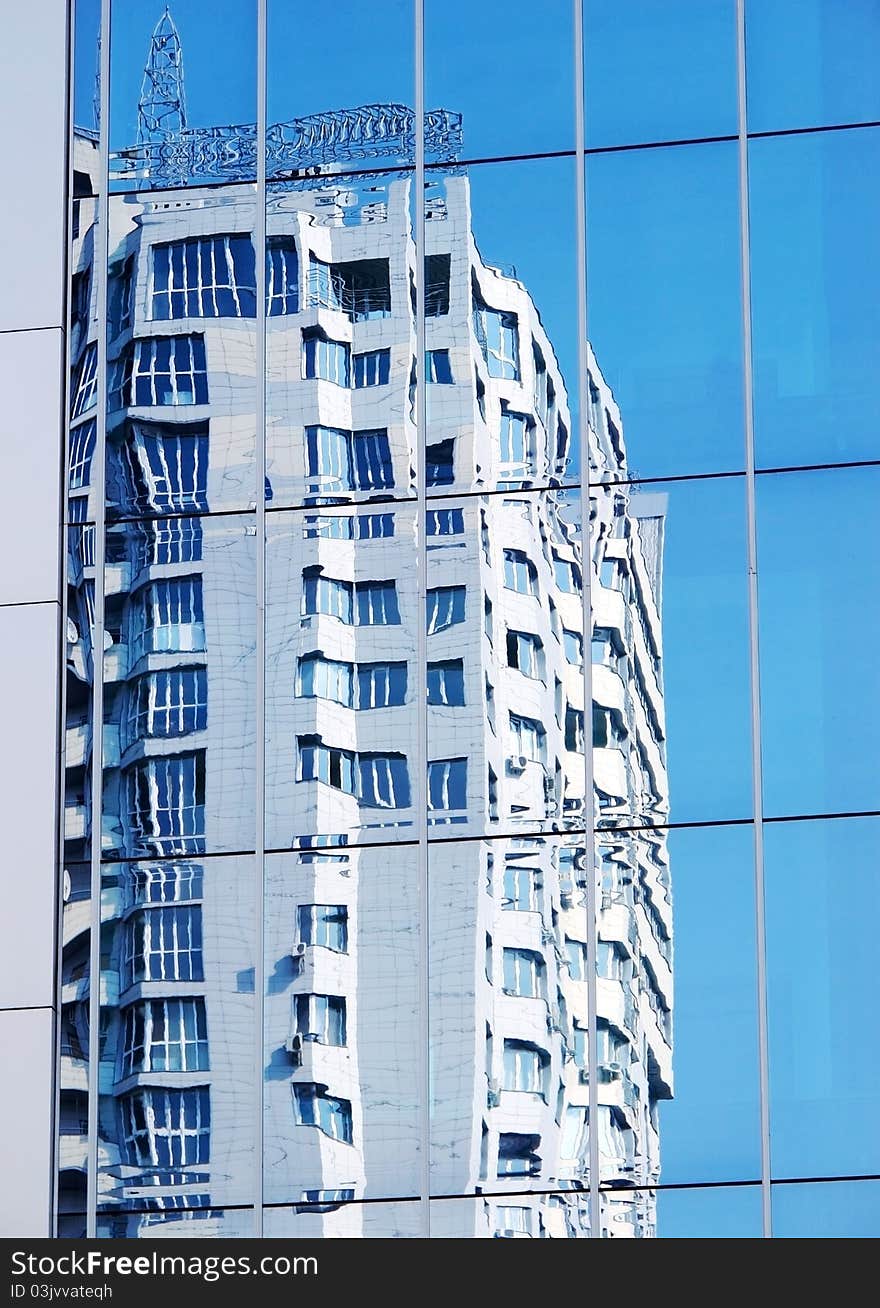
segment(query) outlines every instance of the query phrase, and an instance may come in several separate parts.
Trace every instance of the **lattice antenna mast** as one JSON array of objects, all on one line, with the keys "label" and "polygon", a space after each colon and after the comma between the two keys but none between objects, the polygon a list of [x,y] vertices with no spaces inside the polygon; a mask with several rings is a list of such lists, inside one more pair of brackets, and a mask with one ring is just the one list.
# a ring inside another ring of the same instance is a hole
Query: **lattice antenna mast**
[{"label": "lattice antenna mast", "polygon": [[143,80],[138,108],[138,144],[173,143],[187,126],[181,42],[168,6],[153,32]]}]

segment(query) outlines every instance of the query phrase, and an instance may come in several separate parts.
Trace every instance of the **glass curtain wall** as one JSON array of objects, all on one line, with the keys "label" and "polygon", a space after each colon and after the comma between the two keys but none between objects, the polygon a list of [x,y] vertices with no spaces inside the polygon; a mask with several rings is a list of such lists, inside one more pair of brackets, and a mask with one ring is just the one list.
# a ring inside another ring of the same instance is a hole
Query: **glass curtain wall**
[{"label": "glass curtain wall", "polygon": [[[854,1080],[844,1055],[871,1015],[870,913],[844,913],[837,886],[844,852],[874,895],[877,795],[867,742],[880,699],[871,636],[842,643],[828,610],[867,622],[878,557],[870,525],[876,442],[876,190],[877,108],[868,71],[880,27],[819,0],[797,8],[801,45],[789,43],[790,3],[553,1],[539,23],[533,6],[494,0],[339,0],[330,23],[294,0],[176,0],[150,14],[140,0],[76,0],[70,190],[67,734],[60,985],[58,1234],[444,1238],[635,1238],[809,1236],[826,1207],[837,1235],[863,1234],[877,1146],[871,1072]],[[834,75],[855,34],[865,77]],[[853,712],[840,691],[841,650],[859,703]]]}]

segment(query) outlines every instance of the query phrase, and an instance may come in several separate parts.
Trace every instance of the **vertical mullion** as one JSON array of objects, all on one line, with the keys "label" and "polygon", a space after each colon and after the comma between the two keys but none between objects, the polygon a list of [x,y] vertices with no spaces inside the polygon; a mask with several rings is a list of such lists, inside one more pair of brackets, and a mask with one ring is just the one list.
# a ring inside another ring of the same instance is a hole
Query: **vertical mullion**
[{"label": "vertical mullion", "polygon": [[580,502],[582,557],[582,612],[584,724],[584,827],[585,861],[590,870],[587,898],[587,957],[589,1202],[591,1238],[601,1238],[601,1220],[599,1182],[598,1109],[597,971],[598,935],[592,730],[592,663],[590,653],[592,630],[590,504],[589,468],[587,283],[584,48],[582,0],[573,0],[574,17],[577,279],[578,345],[578,413],[580,472]]},{"label": "vertical mullion", "polygon": [[95,450],[93,458],[96,510],[94,561],[95,586],[92,634],[92,743],[90,831],[90,903],[88,1121],[86,1238],[95,1238],[97,1225],[99,1055],[100,1051],[101,867],[103,791],[103,663],[105,608],[104,600],[107,377],[107,289],[109,246],[109,153],[111,0],[101,0],[100,108],[98,190],[94,252],[97,334],[97,414]]},{"label": "vertical mullion", "polygon": [[427,773],[427,700],[426,689],[427,639],[426,607],[427,599],[427,555],[425,547],[426,501],[425,458],[427,423],[424,367],[426,338],[425,307],[425,201],[424,0],[414,0],[414,137],[415,153],[414,188],[416,318],[416,424],[417,514],[416,537],[417,560],[416,687],[415,783],[414,792],[418,844],[419,938],[418,1020],[422,1044],[418,1079],[420,1111],[420,1200],[424,1238],[430,1238],[430,1112],[430,1006],[429,873],[426,781]]},{"label": "vertical mullion", "polygon": [[[66,636],[69,610],[67,576],[71,532],[69,502],[71,456],[70,440],[71,387],[70,383],[71,299],[71,260],[73,221],[73,94],[76,39],[76,5],[67,7],[66,60],[66,130],[65,151],[66,215],[63,260],[65,293],[61,385],[62,406],[61,429],[64,434],[60,469],[62,516],[59,526],[60,552],[58,582],[60,621],[57,656],[60,693],[58,701],[57,736],[59,743],[57,778],[54,918],[55,924],[54,974],[53,1089],[49,1230],[58,1237],[60,1161],[61,1028],[63,969],[63,897],[61,893],[64,864],[63,856],[65,829],[67,687],[66,664]],[[81,531],[83,541],[87,530],[85,526],[73,531]],[[90,471],[84,479],[87,488],[91,478]],[[94,444],[91,462],[95,462]]]},{"label": "vertical mullion", "polygon": [[769,1075],[763,837],[763,805],[758,607],[755,463],[752,352],[747,123],[746,119],[745,0],[737,0],[737,83],[740,237],[743,355],[744,422],[746,485],[748,597],[755,880],[755,925],[761,1165],[762,1233],[764,1238],[772,1237],[770,1166]]},{"label": "vertical mullion", "polygon": [[255,771],[255,928],[255,1117],[254,1162],[255,1167],[254,1236],[260,1238],[263,1232],[263,1053],[265,1012],[264,979],[265,820],[265,633],[266,583],[265,560],[266,510],[265,491],[266,463],[266,218],[267,0],[257,0],[256,210],[254,235],[255,257],[255,293],[256,469],[256,605],[255,734],[256,748]]}]

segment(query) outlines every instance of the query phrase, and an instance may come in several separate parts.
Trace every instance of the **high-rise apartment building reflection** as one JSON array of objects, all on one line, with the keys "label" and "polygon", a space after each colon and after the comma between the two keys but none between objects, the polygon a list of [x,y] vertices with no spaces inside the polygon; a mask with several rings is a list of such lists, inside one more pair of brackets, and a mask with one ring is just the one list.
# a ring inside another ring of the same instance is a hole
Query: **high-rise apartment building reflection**
[{"label": "high-rise apartment building reflection", "polygon": [[[587,1235],[590,1129],[596,1131],[608,1234],[652,1235],[653,1201],[637,1190],[660,1177],[659,1101],[672,1095],[672,917],[663,820],[668,812],[662,679],[661,588],[665,501],[629,484],[621,416],[590,352],[588,445],[576,455],[567,387],[535,302],[515,273],[484,261],[472,230],[468,174],[455,165],[428,175],[424,288],[427,351],[426,512],[417,504],[416,283],[413,176],[400,157],[413,116],[399,106],[372,106],[271,128],[265,279],[265,485],[257,488],[258,378],[255,185],[242,177],[253,128],[191,130],[142,105],[140,143],[113,161],[134,187],[109,199],[106,475],[97,470],[96,140],[77,134],[69,484],[69,630],[60,1133],[61,1233],[83,1225],[87,1152],[90,851],[99,839],[102,860],[97,1157],[99,1234],[250,1234],[261,1098],[264,1230],[322,1236],[370,1235],[380,1206],[346,1201],[419,1195],[420,1061],[431,1036],[431,1194],[483,1198],[435,1205],[437,1233],[465,1236]],[[265,740],[257,738],[257,494],[266,493]],[[90,794],[92,674],[103,675],[103,786],[99,814]],[[101,491],[106,495],[103,651],[92,650]],[[429,940],[420,941],[419,796],[428,807]],[[598,920],[595,1067],[589,1050],[590,895]],[[258,773],[264,777],[266,849],[261,930],[255,807]],[[262,1089],[255,1074],[256,983],[265,974]],[[584,548],[577,480],[590,470],[589,550]],[[421,949],[430,960],[429,1012],[418,1003]],[[455,115],[437,112],[428,131],[455,135]],[[415,556],[426,550],[427,596],[419,596]],[[584,572],[588,569],[593,617],[584,633]],[[584,849],[589,804],[596,825],[595,849]],[[584,658],[591,660],[592,705],[584,704]],[[427,756],[417,754],[427,693]],[[167,69],[149,82],[172,96]],[[400,1234],[418,1216],[400,1204]]]}]

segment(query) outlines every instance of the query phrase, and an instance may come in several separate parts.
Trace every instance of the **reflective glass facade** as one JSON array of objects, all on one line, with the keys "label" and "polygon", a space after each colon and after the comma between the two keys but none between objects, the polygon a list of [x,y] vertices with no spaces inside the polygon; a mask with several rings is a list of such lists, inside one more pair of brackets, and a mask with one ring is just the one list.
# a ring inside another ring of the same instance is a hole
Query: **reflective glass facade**
[{"label": "reflective glass facade", "polygon": [[[880,1163],[873,1044],[877,780],[869,745],[880,700],[872,616],[877,567],[877,104],[869,72],[880,16],[870,4],[797,6],[803,49],[786,41],[796,6],[761,0],[554,0],[547,8],[485,0],[340,0],[326,24],[294,0],[178,0],[153,14],[138,0],[75,0],[71,30],[62,710],[53,1233],[67,1237],[730,1238],[868,1235]],[[867,899],[840,895],[844,869],[867,882]]]}]

